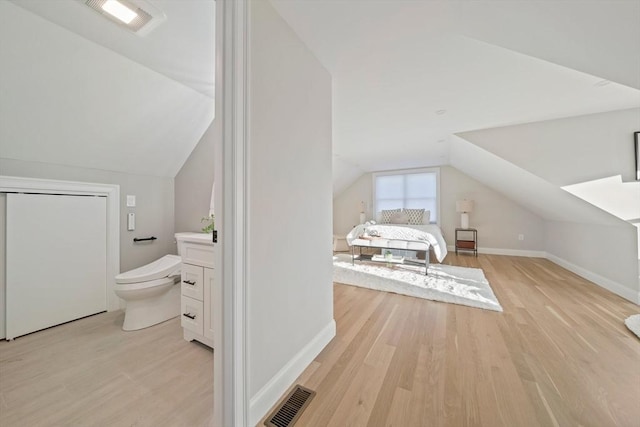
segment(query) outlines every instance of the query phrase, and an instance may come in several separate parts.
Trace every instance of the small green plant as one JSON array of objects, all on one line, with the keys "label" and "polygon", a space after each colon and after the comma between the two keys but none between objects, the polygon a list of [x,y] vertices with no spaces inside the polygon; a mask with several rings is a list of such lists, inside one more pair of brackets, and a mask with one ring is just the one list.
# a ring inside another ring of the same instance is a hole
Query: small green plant
[{"label": "small green plant", "polygon": [[202,228],[202,232],[206,233],[210,233],[209,234],[213,232],[215,228],[215,223],[214,214],[209,215],[211,216],[205,217],[201,218],[201,223],[206,222],[206,226]]}]

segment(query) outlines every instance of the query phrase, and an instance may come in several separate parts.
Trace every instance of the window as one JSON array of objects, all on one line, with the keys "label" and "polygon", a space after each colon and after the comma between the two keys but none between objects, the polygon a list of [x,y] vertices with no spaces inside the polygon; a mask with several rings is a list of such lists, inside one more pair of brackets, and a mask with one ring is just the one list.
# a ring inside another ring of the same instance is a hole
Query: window
[{"label": "window", "polygon": [[438,213],[439,209],[439,169],[420,169],[418,170],[373,173],[374,209],[376,213],[376,218],[379,219],[379,213],[383,210],[402,208],[409,209],[423,208],[430,211],[430,223],[439,223]]}]

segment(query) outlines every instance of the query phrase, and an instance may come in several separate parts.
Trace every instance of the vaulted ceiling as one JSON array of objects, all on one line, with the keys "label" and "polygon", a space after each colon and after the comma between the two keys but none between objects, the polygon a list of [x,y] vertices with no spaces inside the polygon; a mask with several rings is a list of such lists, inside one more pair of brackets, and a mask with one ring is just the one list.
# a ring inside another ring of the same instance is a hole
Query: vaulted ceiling
[{"label": "vaulted ceiling", "polygon": [[[276,9],[331,73],[333,79],[334,141],[334,189],[338,192],[363,172],[451,163],[452,135],[473,130],[636,107],[640,106],[640,2],[635,0],[533,1],[503,2],[490,1],[334,0],[270,0]],[[214,55],[214,0],[146,0],[166,13],[168,20],[146,37],[138,37],[112,24],[77,0],[14,0],[0,2],[0,59],[2,63],[0,112],[1,156],[163,176],[174,176],[213,119]]]},{"label": "vaulted ceiling", "polygon": [[330,72],[333,79],[334,137],[334,192],[339,193],[359,172],[445,164],[450,163],[452,135],[466,131],[630,108],[640,106],[640,1],[425,1],[403,0],[391,1],[271,0],[279,12]]},{"label": "vaulted ceiling", "polygon": [[112,23],[78,0],[16,0],[0,2],[0,157],[174,178],[214,118],[214,44],[215,0],[184,1],[154,0],[149,1],[167,15],[167,20],[143,38]]}]

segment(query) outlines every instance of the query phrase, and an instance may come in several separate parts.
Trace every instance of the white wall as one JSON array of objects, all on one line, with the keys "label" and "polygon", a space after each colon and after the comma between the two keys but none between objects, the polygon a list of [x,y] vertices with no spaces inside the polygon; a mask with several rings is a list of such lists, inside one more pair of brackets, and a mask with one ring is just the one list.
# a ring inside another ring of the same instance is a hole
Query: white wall
[{"label": "white wall", "polygon": [[372,212],[373,206],[372,177],[372,173],[366,173],[361,175],[358,179],[336,196],[333,200],[333,230],[334,234],[345,236],[355,225],[359,224],[359,215],[361,207],[361,201],[365,201],[365,212],[367,219],[373,219],[376,215]]},{"label": "white wall", "polygon": [[359,166],[347,160],[334,153],[332,161],[333,191],[333,197],[337,196],[357,180],[364,172]]},{"label": "white wall", "polygon": [[[465,199],[474,200],[474,210],[469,215],[470,226],[478,229],[478,245],[481,250],[488,251],[492,249],[518,251],[542,251],[544,247],[544,221],[538,216],[510,199],[450,166],[441,167],[441,228],[449,245],[453,244],[455,228],[460,226],[460,214],[456,212],[455,201]],[[518,240],[518,234],[524,235],[524,240]]]},{"label": "white wall", "polygon": [[566,268],[635,303],[640,305],[640,289],[638,277],[638,254],[636,229],[633,225],[622,223],[620,227],[550,221],[546,221],[545,226],[545,249],[548,254],[548,258]]},{"label": "white wall", "polygon": [[331,79],[329,74],[266,0],[254,0],[249,3],[250,65],[249,101],[248,264],[247,284],[248,342],[248,386],[251,397],[250,424],[254,425],[334,335],[331,234],[332,179],[331,172]]},{"label": "white wall", "polygon": [[[542,251],[544,247],[544,222],[540,217],[486,186],[450,166],[441,166],[440,171],[440,225],[448,245],[453,244],[454,229],[460,225],[460,216],[455,209],[455,201],[465,198],[475,201],[475,211],[470,214],[470,225],[478,230],[479,247],[486,251],[497,250],[524,251]],[[334,233],[344,235],[359,221],[360,200],[364,200],[367,205],[367,218],[372,218],[372,174],[368,173],[363,175],[342,193],[334,199]],[[518,234],[523,234],[525,238],[522,242],[518,240]]]},{"label": "white wall", "polygon": [[208,216],[210,205],[211,190],[214,179],[214,138],[217,130],[213,127],[218,123],[214,120],[201,139],[175,178],[175,230],[179,232],[194,231],[199,232],[205,224],[201,222],[202,218]]}]

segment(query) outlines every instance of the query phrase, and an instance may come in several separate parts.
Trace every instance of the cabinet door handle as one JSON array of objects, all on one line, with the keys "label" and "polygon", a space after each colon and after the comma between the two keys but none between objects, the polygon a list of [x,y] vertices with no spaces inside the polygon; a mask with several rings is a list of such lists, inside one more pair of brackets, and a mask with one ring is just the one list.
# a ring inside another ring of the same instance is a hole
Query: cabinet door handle
[{"label": "cabinet door handle", "polygon": [[183,283],[190,285],[192,285],[192,286],[196,284],[196,282],[195,281],[183,280]]},{"label": "cabinet door handle", "polygon": [[196,315],[192,315],[191,313],[183,313],[183,316],[193,320],[196,318]]}]

